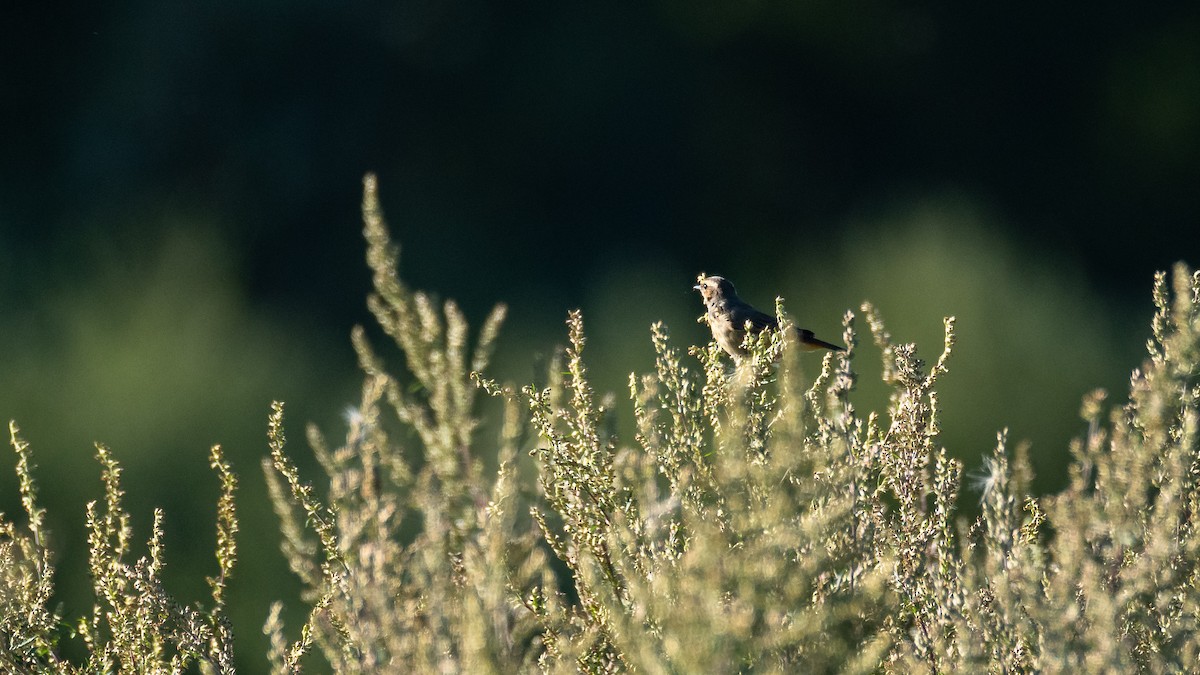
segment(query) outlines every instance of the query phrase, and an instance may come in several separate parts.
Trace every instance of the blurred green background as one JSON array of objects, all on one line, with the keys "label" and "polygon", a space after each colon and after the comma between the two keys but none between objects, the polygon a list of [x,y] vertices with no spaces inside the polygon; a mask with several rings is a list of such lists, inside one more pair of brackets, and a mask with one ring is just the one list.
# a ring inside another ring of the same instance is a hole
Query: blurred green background
[{"label": "blurred green background", "polygon": [[[1200,176],[1200,4],[1130,7],[1128,3],[792,2],[501,3],[478,0],[193,3],[141,1],[118,3],[10,3],[0,22],[0,417],[18,419],[35,452],[68,617],[89,611],[82,505],[102,495],[91,443],[106,442],[122,463],[138,540],[147,538],[154,505],[167,509],[167,588],[185,600],[201,599],[212,561],[216,481],[205,465],[209,445],[222,443],[241,475],[241,566],[231,589],[240,661],[247,673],[264,669],[262,626],[271,599],[299,608],[260,475],[269,402],[287,400],[293,452],[316,480],[301,433],[308,420],[339,438],[344,407],[357,400],[358,377],[347,337],[352,324],[369,322],[358,209],[362,173],[376,170],[406,280],[460,302],[477,323],[495,301],[511,305],[495,375],[521,383],[533,379],[533,363],[563,341],[566,310],[581,306],[589,327],[589,360],[601,387],[622,394],[628,372],[650,367],[649,324],[664,319],[681,346],[707,340],[692,282],[700,271],[728,276],[749,301],[768,309],[779,294],[800,323],[834,339],[843,313],[870,298],[899,342],[916,341],[928,359],[941,350],[942,316],[958,315],[960,344],[941,388],[946,446],[972,469],[1003,426],[1031,444],[1040,491],[1058,488],[1082,393],[1103,385],[1118,399],[1149,335],[1151,274],[1196,255]],[[878,357],[863,340],[861,410],[881,406]],[[10,468],[0,470],[0,510],[20,512]]]}]

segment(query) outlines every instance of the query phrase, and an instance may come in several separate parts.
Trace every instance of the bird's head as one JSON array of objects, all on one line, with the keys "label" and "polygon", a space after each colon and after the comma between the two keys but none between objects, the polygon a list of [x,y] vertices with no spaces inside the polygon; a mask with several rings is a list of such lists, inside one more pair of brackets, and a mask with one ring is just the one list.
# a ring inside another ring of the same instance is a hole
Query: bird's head
[{"label": "bird's head", "polygon": [[701,293],[703,300],[707,304],[717,301],[736,298],[736,293],[733,284],[725,278],[718,276],[706,276],[702,273],[698,278],[698,282],[693,288]]}]

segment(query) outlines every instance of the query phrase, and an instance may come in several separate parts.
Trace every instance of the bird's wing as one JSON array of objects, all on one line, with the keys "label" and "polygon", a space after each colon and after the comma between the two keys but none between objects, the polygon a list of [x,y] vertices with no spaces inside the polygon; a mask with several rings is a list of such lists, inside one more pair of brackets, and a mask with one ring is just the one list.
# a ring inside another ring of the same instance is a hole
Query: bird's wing
[{"label": "bird's wing", "polygon": [[730,318],[736,327],[741,330],[749,321],[751,327],[751,331],[756,333],[766,329],[776,329],[778,325],[776,318],[760,311],[746,304],[741,304],[730,308]]}]

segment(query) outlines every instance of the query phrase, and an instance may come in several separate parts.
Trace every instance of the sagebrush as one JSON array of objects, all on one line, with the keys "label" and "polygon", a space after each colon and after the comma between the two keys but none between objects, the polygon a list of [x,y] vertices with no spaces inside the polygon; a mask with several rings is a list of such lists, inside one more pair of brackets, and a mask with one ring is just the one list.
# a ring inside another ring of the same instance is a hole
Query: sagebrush
[{"label": "sagebrush", "polygon": [[[282,403],[271,411],[264,469],[291,569],[305,585],[310,618],[296,630],[283,626],[279,604],[264,612],[272,646],[267,658],[274,673],[300,672],[305,659],[324,658],[336,673],[698,672],[1194,672],[1200,669],[1197,636],[1200,584],[1195,517],[1200,510],[1197,364],[1200,359],[1200,276],[1181,266],[1155,279],[1153,333],[1146,362],[1132,374],[1129,398],[1106,411],[1103,391],[1082,402],[1087,434],[1073,443],[1069,487],[1055,495],[1030,494],[1031,470],[1020,445],[1012,452],[1002,430],[975,493],[964,494],[962,466],[939,445],[938,379],[950,366],[955,321],[948,317],[941,352],[931,366],[888,334],[878,311],[868,305],[843,317],[845,353],[803,362],[787,331],[748,337],[750,356],[733,366],[715,345],[686,349],[673,344],[666,325],[650,329],[657,358],[653,372],[630,375],[627,404],[594,392],[587,375],[583,316],[568,317],[568,345],[541,383],[518,388],[493,381],[485,372],[505,310],[498,306],[473,341],[457,305],[408,288],[397,272],[398,250],[387,235],[372,176],[366,177],[363,207],[369,264],[376,277],[371,312],[403,353],[404,373],[393,374],[359,328],[352,337],[365,376],[361,403],[349,414],[349,434],[336,448],[312,427],[307,441],[327,474],[319,489],[303,478],[287,452]],[[130,561],[128,514],[121,508],[120,467],[107,448],[98,447],[106,498],[87,510],[96,610],[69,626],[52,610],[53,560],[37,501],[30,450],[12,427],[24,523],[0,518],[0,670],[17,672],[232,672],[232,634],[223,612],[236,554],[235,476],[217,447],[210,458],[220,480],[217,570],[208,607],[177,604],[160,588],[161,513],[156,512],[148,556]],[[891,393],[886,411],[856,410],[854,360],[877,352]],[[76,632],[90,657],[77,665],[60,657],[61,642]],[[971,523],[958,513],[959,499],[981,499],[982,514]],[[634,436],[618,438],[616,415],[633,420]],[[860,345],[858,322],[865,322],[871,345]]]}]

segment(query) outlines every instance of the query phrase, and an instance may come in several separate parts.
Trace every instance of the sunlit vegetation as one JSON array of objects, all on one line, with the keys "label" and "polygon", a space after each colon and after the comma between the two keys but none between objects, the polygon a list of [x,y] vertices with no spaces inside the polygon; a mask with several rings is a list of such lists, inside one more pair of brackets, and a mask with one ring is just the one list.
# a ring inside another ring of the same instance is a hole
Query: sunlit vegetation
[{"label": "sunlit vegetation", "polygon": [[[1195,524],[1199,510],[1200,276],[1181,266],[1155,279],[1153,333],[1145,362],[1131,377],[1128,398],[1112,403],[1098,390],[1082,402],[1086,433],[1072,444],[1069,484],[1055,495],[1031,494],[1032,472],[1022,446],[1011,447],[1002,430],[981,474],[964,482],[963,467],[939,443],[938,379],[954,367],[955,320],[945,319],[944,340],[929,362],[887,333],[881,311],[867,304],[843,317],[845,354],[802,355],[785,332],[748,337],[750,355],[735,366],[716,346],[681,348],[661,322],[649,331],[657,361],[651,372],[630,374],[626,397],[600,394],[589,381],[584,316],[574,311],[567,319],[567,345],[540,382],[521,386],[495,381],[486,372],[505,309],[497,308],[474,337],[457,305],[409,288],[398,275],[398,249],[386,232],[373,177],[367,176],[363,207],[369,264],[375,276],[369,308],[404,358],[394,371],[361,329],[352,338],[365,378],[346,438],[332,443],[312,426],[306,451],[287,444],[283,403],[270,410],[263,468],[279,521],[278,541],[304,589],[307,622],[286,626],[280,603],[263,609],[272,672],[293,673],[322,660],[337,673],[432,672],[865,672],[1191,672],[1200,667],[1200,554]],[[234,639],[224,614],[227,585],[237,583],[236,476],[218,447],[210,455],[219,493],[212,600],[185,606],[161,586],[163,513],[156,511],[145,556],[134,554],[116,452],[97,446],[104,496],[86,509],[95,610],[85,618],[63,618],[54,607],[54,567],[29,446],[11,427],[23,515],[0,520],[0,669],[9,672],[232,672]],[[883,411],[857,409],[855,361],[879,358],[890,397]],[[305,477],[291,457],[311,450],[324,475]],[[613,417],[621,409],[636,421],[632,436],[619,437]],[[76,664],[62,655],[66,641],[80,641],[87,656]],[[981,516],[962,516],[966,499],[980,502]],[[275,545],[265,532],[241,546]]]}]

